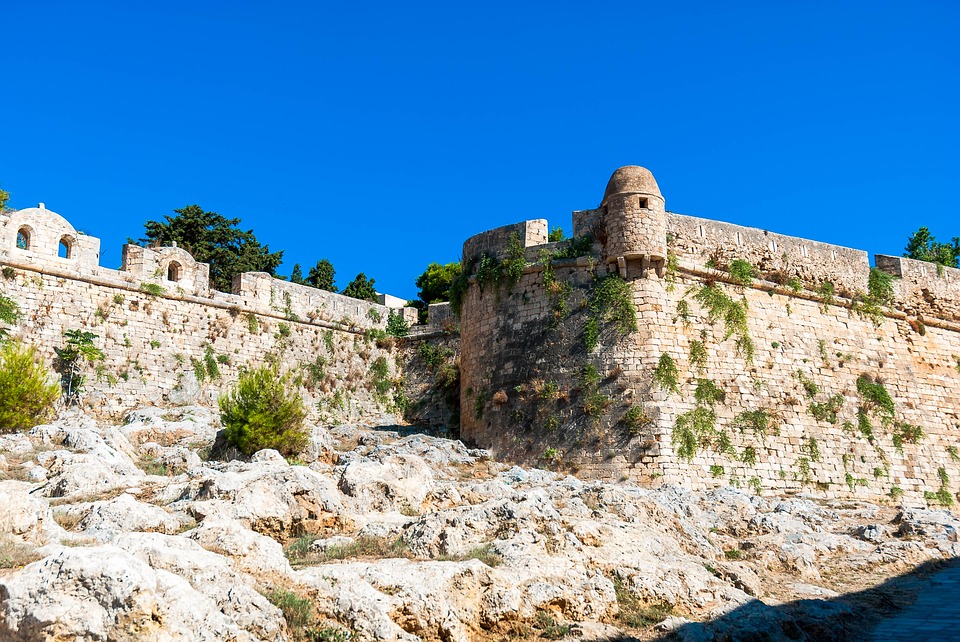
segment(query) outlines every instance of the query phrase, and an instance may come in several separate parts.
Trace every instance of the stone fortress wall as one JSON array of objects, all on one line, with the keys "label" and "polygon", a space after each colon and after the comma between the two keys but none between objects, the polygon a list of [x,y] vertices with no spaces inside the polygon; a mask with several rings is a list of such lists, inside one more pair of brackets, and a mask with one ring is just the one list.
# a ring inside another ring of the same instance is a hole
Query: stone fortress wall
[{"label": "stone fortress wall", "polygon": [[55,359],[55,349],[64,345],[64,331],[77,328],[98,334],[95,344],[104,351],[105,360],[88,369],[83,404],[94,411],[117,415],[141,404],[210,402],[235,379],[240,369],[275,360],[301,385],[314,416],[362,416],[390,407],[392,399],[374,396],[370,365],[381,357],[389,362],[391,378],[397,375],[393,342],[376,341],[366,334],[372,329],[383,329],[391,312],[404,315],[408,322],[416,321],[416,309],[397,307],[398,298],[383,296],[393,307],[367,302],[270,277],[264,273],[244,273],[234,279],[232,294],[209,289],[209,265],[197,262],[183,248],[124,246],[122,268],[114,270],[99,266],[100,239],[77,232],[65,219],[41,206],[0,213],[0,292],[18,304],[21,315],[11,334],[38,346],[49,365]]},{"label": "stone fortress wall", "polygon": [[[866,252],[668,212],[652,174],[640,167],[615,171],[599,208],[574,212],[574,240],[544,245],[547,223],[539,219],[486,232],[465,242],[463,260],[476,269],[483,251],[508,264],[519,239],[526,264],[516,283],[474,275],[464,296],[461,317],[461,435],[502,457],[552,466],[592,477],[707,487],[730,483],[762,489],[819,491],[829,495],[903,493],[914,502],[941,490],[956,494],[960,483],[960,271],[897,257],[876,256],[876,267],[893,276],[894,299],[888,305],[865,311],[870,269]],[[602,312],[611,274],[619,277],[638,319],[635,331],[621,332]],[[723,315],[712,320],[698,297],[705,286],[744,306],[745,322],[729,333]],[[737,283],[726,267],[736,258],[757,267],[760,277],[748,285]],[[865,383],[880,383],[894,403],[892,415],[872,404]],[[676,389],[668,390],[654,374],[667,355],[676,367]],[[587,349],[589,326],[599,318],[597,347]]]}]

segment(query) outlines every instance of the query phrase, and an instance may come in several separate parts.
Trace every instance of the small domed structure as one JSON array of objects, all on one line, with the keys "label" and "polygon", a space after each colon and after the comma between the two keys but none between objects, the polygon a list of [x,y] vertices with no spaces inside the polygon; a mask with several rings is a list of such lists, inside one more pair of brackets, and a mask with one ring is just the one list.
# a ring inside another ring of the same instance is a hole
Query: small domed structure
[{"label": "small domed structure", "polygon": [[7,253],[19,261],[50,260],[61,269],[92,269],[99,265],[100,239],[80,233],[61,215],[46,208],[42,202],[38,207],[11,211],[0,214],[0,253]]},{"label": "small domed structure", "polygon": [[651,172],[645,168],[638,166],[632,165],[619,168],[613,174],[608,182],[601,207],[611,195],[622,194],[643,194],[653,196],[663,200],[657,183]]},{"label": "small domed structure", "polygon": [[607,239],[604,253],[608,262],[619,260],[646,259],[656,264],[666,259],[666,222],[665,203],[653,174],[647,169],[637,166],[625,166],[616,170],[608,182],[601,205],[601,218]]}]

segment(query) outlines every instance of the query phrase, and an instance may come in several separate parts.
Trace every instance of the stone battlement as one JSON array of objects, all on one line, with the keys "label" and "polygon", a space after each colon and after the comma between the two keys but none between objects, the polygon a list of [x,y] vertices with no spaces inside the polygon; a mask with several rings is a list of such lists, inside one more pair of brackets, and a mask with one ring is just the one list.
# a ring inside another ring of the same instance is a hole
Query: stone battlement
[{"label": "stone battlement", "polygon": [[[640,167],[625,167],[613,173],[598,208],[573,212],[573,240],[546,243],[547,220],[535,220],[490,230],[464,242],[463,265],[487,270],[472,276],[461,300],[461,435],[505,458],[551,466],[605,479],[627,478],[653,485],[667,481],[697,487],[748,483],[758,491],[820,490],[829,495],[902,493],[920,504],[947,479],[960,477],[960,270],[878,254],[876,268],[892,277],[892,299],[870,293],[871,268],[865,251],[669,212],[652,174]],[[739,258],[757,268],[753,283],[739,282],[728,266]],[[892,404],[881,414],[870,394],[889,393]],[[480,261],[484,252],[498,260]]]},{"label": "stone battlement", "polygon": [[179,247],[144,247],[128,244],[123,247],[121,269],[115,270],[99,266],[100,240],[76,231],[63,216],[44,208],[39,207],[0,213],[0,263],[37,272],[127,289],[141,289],[145,286],[160,296],[172,298],[189,297],[193,300],[206,300],[218,306],[238,306],[244,310],[324,325],[332,323],[358,329],[383,328],[390,311],[403,315],[409,323],[416,323],[416,309],[403,307],[403,300],[389,295],[379,296],[390,305],[365,301],[272,277],[265,273],[243,273],[235,276],[231,294],[210,289],[208,264],[197,262],[189,252]]}]

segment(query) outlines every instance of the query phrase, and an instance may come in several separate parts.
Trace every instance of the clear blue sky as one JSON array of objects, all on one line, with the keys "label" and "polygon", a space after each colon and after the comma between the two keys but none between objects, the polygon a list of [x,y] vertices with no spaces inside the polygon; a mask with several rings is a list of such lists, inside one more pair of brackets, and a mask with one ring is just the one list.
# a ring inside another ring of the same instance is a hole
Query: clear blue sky
[{"label": "clear blue sky", "polygon": [[960,233],[960,6],[956,0],[829,2],[415,3],[1,2],[0,7],[0,182],[17,208],[42,202],[103,242],[102,265],[118,268],[122,242],[142,235],[144,222],[193,203],[241,221],[273,250],[285,250],[281,275],[325,257],[333,261],[341,288],[361,270],[375,278],[378,290],[414,298],[414,280],[430,261],[457,261],[465,237],[495,226],[541,216],[570,230],[570,211],[597,206],[610,173],[620,165],[637,164],[651,168],[672,211],[739,223],[876,252],[899,254],[909,233],[925,223],[943,242]]}]

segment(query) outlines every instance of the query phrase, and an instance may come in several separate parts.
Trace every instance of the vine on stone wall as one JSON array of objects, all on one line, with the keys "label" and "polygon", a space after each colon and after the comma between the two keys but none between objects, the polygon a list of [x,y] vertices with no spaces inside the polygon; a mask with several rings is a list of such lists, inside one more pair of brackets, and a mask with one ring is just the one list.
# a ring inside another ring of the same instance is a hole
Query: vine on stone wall
[{"label": "vine on stone wall", "polygon": [[868,319],[877,327],[881,326],[885,318],[884,307],[892,304],[894,299],[893,276],[875,267],[870,270],[868,281],[868,293],[859,292],[855,293],[852,309],[862,318]]},{"label": "vine on stone wall", "polygon": [[606,274],[595,279],[588,304],[589,316],[584,327],[584,337],[587,351],[591,352],[597,347],[602,327],[610,327],[618,334],[623,335],[638,331],[636,311],[632,298],[631,285],[617,274]]},{"label": "vine on stone wall", "polygon": [[679,387],[678,382],[678,370],[676,364],[671,355],[667,353],[663,353],[660,357],[653,373],[653,381],[669,394],[678,392]]},{"label": "vine on stone wall", "polygon": [[712,324],[722,320],[725,331],[722,341],[727,341],[731,336],[735,336],[735,347],[737,354],[744,358],[748,363],[752,362],[754,354],[754,345],[749,333],[747,321],[747,303],[745,299],[735,300],[716,283],[706,283],[693,292],[693,298],[706,310],[708,322]]},{"label": "vine on stone wall", "polygon": [[701,446],[712,442],[716,432],[716,415],[713,409],[700,406],[677,417],[672,436],[672,442],[678,455],[688,460],[692,460]]}]

